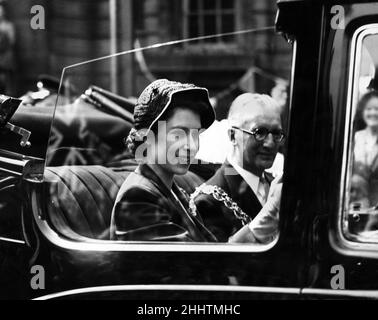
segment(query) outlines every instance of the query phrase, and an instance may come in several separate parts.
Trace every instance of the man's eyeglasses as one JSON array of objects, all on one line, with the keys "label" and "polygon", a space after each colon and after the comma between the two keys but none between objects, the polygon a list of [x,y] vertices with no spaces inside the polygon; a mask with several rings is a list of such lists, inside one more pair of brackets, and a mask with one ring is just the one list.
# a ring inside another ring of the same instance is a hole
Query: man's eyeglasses
[{"label": "man's eyeglasses", "polygon": [[260,142],[264,141],[271,132],[274,142],[278,143],[281,142],[285,139],[285,135],[282,130],[270,130],[264,127],[261,127],[254,129],[251,131],[234,126],[231,128],[236,129],[244,132],[250,135],[253,135],[256,140]]}]

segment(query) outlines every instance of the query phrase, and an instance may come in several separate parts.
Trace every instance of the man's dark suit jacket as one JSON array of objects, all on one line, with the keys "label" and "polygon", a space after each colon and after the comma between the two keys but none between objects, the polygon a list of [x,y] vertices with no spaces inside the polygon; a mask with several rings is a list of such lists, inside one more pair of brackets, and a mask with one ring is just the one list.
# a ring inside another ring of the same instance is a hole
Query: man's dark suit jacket
[{"label": "man's dark suit jacket", "polygon": [[[219,242],[227,242],[229,238],[236,232],[243,227],[242,221],[236,218],[232,210],[227,208],[223,202],[217,200],[211,195],[201,193],[194,200],[198,213],[202,218],[205,225],[216,237]],[[259,212],[263,208],[257,197],[253,191],[246,182],[227,161],[218,169],[218,170],[213,177],[206,182],[207,185],[215,185],[223,189],[238,205],[252,220]],[[267,179],[270,184],[272,178],[270,175],[266,174]],[[228,174],[231,172],[235,174]]]},{"label": "man's dark suit jacket", "polygon": [[216,241],[215,237],[205,228],[199,216],[192,215],[189,211],[187,196],[173,183],[172,190],[181,203],[178,203],[175,197],[162,181],[149,166],[144,164],[139,166],[135,171],[129,175],[119,190],[113,210],[111,221],[111,239],[124,240],[143,241],[147,240],[162,241],[198,241],[202,242],[207,241],[212,242]]}]

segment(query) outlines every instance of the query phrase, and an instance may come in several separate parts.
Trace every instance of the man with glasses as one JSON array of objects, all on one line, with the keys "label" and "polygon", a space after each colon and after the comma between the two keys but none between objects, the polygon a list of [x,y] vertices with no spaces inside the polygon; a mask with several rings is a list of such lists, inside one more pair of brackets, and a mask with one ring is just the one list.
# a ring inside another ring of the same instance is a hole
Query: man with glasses
[{"label": "man with glasses", "polygon": [[231,105],[228,117],[230,128],[228,134],[233,147],[225,162],[212,178],[198,188],[192,195],[190,204],[193,212],[199,212],[206,226],[217,238],[221,242],[242,242],[267,243],[273,240],[278,232],[278,212],[280,203],[282,183],[281,176],[275,178],[265,170],[271,168],[279,148],[286,137],[282,129],[280,112],[277,103],[268,95],[245,93],[236,98]]}]

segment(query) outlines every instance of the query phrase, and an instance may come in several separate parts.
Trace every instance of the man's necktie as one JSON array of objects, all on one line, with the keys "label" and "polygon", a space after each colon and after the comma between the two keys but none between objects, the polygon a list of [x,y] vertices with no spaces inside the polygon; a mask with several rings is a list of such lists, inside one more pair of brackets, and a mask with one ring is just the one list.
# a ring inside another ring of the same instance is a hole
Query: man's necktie
[{"label": "man's necktie", "polygon": [[260,177],[257,191],[257,195],[261,204],[263,205],[266,203],[267,197],[269,190],[269,185],[264,176],[264,174]]}]

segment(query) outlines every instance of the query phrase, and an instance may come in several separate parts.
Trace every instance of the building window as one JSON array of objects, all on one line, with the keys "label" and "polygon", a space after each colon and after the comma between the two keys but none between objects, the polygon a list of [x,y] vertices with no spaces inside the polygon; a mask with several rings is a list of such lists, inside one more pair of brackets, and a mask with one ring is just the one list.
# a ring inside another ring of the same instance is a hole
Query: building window
[{"label": "building window", "polygon": [[[184,20],[184,37],[189,38],[231,32],[236,30],[236,22],[237,0],[183,0]],[[208,39],[199,40],[198,43],[235,42],[235,36],[226,36],[224,37],[216,37]]]}]

